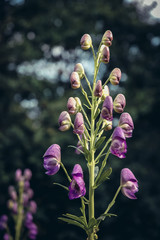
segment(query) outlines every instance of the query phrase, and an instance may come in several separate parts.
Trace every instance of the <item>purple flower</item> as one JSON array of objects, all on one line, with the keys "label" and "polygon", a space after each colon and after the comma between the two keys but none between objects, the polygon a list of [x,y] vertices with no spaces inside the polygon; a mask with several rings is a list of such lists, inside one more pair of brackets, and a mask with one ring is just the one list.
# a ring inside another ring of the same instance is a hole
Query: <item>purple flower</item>
[{"label": "purple flower", "polygon": [[77,63],[74,68],[74,72],[77,72],[79,75],[80,79],[83,78],[84,74],[84,69],[82,64],[81,63]]},{"label": "purple flower", "polygon": [[76,72],[72,72],[70,77],[71,87],[74,89],[78,89],[80,86],[80,78],[78,73]]},{"label": "purple flower", "polygon": [[[83,153],[83,148],[80,141],[78,141],[76,151],[75,149],[75,153],[79,155],[79,153],[80,155],[82,150]],[[79,151],[80,149],[81,151]]]},{"label": "purple flower", "polygon": [[72,172],[72,177],[73,177],[69,187],[69,198],[70,200],[78,198],[84,196],[86,193],[85,183],[83,179],[83,171],[80,165],[78,164],[77,163],[74,167],[73,171]]},{"label": "purple flower", "polygon": [[3,237],[3,240],[10,240],[10,235],[7,233],[5,233]]},{"label": "purple flower", "polygon": [[112,141],[110,149],[111,153],[116,156],[120,158],[125,158],[125,153],[127,152],[127,148],[125,136],[122,129],[120,127],[116,127],[113,133],[112,137]]},{"label": "purple flower", "polygon": [[18,183],[22,178],[22,173],[21,169],[17,169],[15,173],[15,179]]},{"label": "purple flower", "polygon": [[109,77],[110,81],[112,85],[118,85],[120,81],[121,77],[121,70],[118,68],[114,68],[111,73]]},{"label": "purple flower", "polygon": [[60,115],[58,120],[60,128],[59,126],[59,130],[61,131],[66,131],[70,128],[71,124],[71,119],[69,113],[67,111],[63,111]]},{"label": "purple flower", "polygon": [[101,80],[98,80],[95,87],[94,96],[99,97],[103,96],[102,95],[102,84]]},{"label": "purple flower", "polygon": [[109,30],[107,30],[104,34],[102,38],[102,43],[107,46],[110,47],[112,45],[113,35],[111,31]]},{"label": "purple flower", "polygon": [[124,95],[122,94],[118,94],[114,100],[113,105],[114,111],[118,113],[122,113],[126,105],[126,100]]},{"label": "purple flower", "polygon": [[126,138],[128,138],[132,137],[132,133],[134,128],[134,124],[132,118],[129,113],[125,113],[127,112],[123,113],[122,113],[119,120],[119,125],[122,129]]},{"label": "purple flower", "polygon": [[102,51],[101,56],[101,61],[104,63],[109,63],[110,57],[110,52],[108,47],[104,45],[102,45],[101,50]]},{"label": "purple flower", "polygon": [[14,187],[13,186],[9,186],[8,188],[8,192],[10,196],[12,199],[12,200],[16,201],[17,199],[17,192],[16,192]]},{"label": "purple flower", "polygon": [[0,218],[0,230],[2,230],[6,228],[8,219],[7,215],[2,215]]},{"label": "purple flower", "polygon": [[31,213],[29,212],[27,212],[25,218],[25,223],[24,223],[27,228],[29,228],[29,227],[33,220],[33,217]]},{"label": "purple flower", "polygon": [[37,210],[37,206],[36,202],[32,200],[31,202],[30,200],[29,207],[29,211],[33,214],[35,214]]},{"label": "purple flower", "polygon": [[32,171],[29,169],[25,169],[24,172],[24,176],[25,180],[30,180],[32,176]]},{"label": "purple flower", "polygon": [[34,240],[34,238],[35,240],[38,233],[38,229],[36,224],[32,222],[28,227],[29,231],[28,236],[29,238]]},{"label": "purple flower", "polygon": [[57,173],[59,171],[61,158],[61,149],[59,145],[55,144],[54,144],[50,146],[45,153],[43,157],[44,159],[44,163],[43,165],[46,170],[47,170],[46,174],[49,175],[53,175]]},{"label": "purple flower", "polygon": [[101,117],[106,120],[111,121],[113,120],[113,101],[111,96],[107,96],[105,99],[105,100],[103,104],[101,113]]},{"label": "purple flower", "polygon": [[83,50],[87,50],[91,47],[92,43],[92,40],[89,34],[84,34],[81,39],[80,42],[81,47]]},{"label": "purple flower", "polygon": [[84,133],[84,123],[83,116],[79,111],[76,115],[74,123],[74,128],[73,132],[76,134],[81,135]]},{"label": "purple flower", "polygon": [[122,191],[123,195],[131,199],[137,199],[137,197],[135,195],[136,192],[138,192],[138,182],[134,175],[131,171],[130,169],[126,168],[125,168],[121,170],[121,174],[120,181],[122,187]]}]

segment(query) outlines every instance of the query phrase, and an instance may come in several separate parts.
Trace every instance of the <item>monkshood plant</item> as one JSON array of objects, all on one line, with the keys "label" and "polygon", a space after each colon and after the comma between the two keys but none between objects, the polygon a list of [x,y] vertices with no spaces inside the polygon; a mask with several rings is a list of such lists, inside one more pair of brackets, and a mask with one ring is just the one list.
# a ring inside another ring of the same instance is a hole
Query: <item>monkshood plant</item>
[{"label": "monkshood plant", "polygon": [[[68,111],[63,111],[59,117],[59,131],[67,131],[71,126],[73,129],[73,133],[77,136],[78,140],[77,147],[73,146],[76,154],[82,154],[85,158],[88,169],[89,185],[88,193],[89,199],[85,198],[86,190],[82,167],[78,164],[75,165],[72,172],[71,177],[69,175],[61,160],[61,149],[59,145],[55,144],[51,145],[44,154],[44,168],[47,170],[46,175],[53,175],[57,173],[61,166],[69,182],[69,186],[65,186],[56,182],[59,186],[63,187],[69,192],[68,196],[70,200],[81,198],[80,216],[73,215],[68,213],[58,218],[61,220],[79,227],[85,231],[88,237],[87,240],[91,240],[98,239],[97,233],[101,222],[107,217],[117,216],[109,212],[114,203],[120,191],[127,197],[131,199],[136,199],[135,193],[138,191],[138,182],[131,170],[127,168],[121,169],[120,180],[120,184],[113,198],[106,208],[106,209],[99,217],[95,218],[95,206],[94,197],[96,189],[109,178],[112,172],[112,168],[107,166],[108,156],[112,154],[119,158],[124,158],[127,151],[126,139],[132,137],[132,133],[134,126],[132,118],[129,113],[123,112],[126,104],[125,96],[123,94],[119,94],[115,97],[114,102],[110,95],[109,88],[107,84],[118,85],[121,78],[121,70],[115,67],[103,85],[101,80],[97,80],[97,76],[99,69],[101,63],[109,64],[110,56],[110,52],[109,48],[112,44],[113,36],[111,31],[107,30],[104,34],[100,43],[97,53],[95,53],[90,35],[84,34],[81,39],[80,43],[83,50],[87,50],[91,48],[94,60],[94,71],[93,82],[89,81],[85,73],[85,71],[81,63],[76,64],[74,70],[71,74],[70,79],[72,89],[81,89],[82,94],[84,95],[85,103],[82,104],[80,99],[77,97],[71,97],[68,99],[67,106]],[[117,113],[121,114],[119,120],[118,126],[112,132],[113,110]],[[87,92],[84,88],[82,78],[87,83],[89,94]],[[71,119],[71,115],[75,115],[74,124]],[[88,207],[88,216],[85,214]]]},{"label": "monkshood plant", "polygon": [[[31,239],[35,240],[38,232],[38,230],[37,226],[33,221],[33,214],[35,214],[37,210],[37,206],[36,202],[32,200],[32,198],[34,194],[33,190],[30,187],[30,180],[32,176],[32,173],[30,169],[26,169],[25,168],[23,176],[21,169],[17,169],[15,173],[15,176],[16,186],[10,186],[8,187],[8,191],[10,198],[7,203],[7,206],[11,213],[11,218],[7,218],[9,217],[5,214],[0,217],[0,230],[6,231],[5,232],[3,238],[3,240],[12,240]],[[10,231],[14,229],[8,226],[14,224],[15,228],[13,232]]]}]

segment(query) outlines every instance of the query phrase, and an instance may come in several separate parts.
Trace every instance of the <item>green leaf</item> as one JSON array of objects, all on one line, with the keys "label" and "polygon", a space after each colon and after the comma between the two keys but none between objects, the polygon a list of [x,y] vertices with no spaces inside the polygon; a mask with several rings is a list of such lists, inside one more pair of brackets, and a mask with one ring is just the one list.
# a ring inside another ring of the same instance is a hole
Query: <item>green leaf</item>
[{"label": "green leaf", "polygon": [[84,152],[76,147],[76,146],[71,145],[67,146],[75,149],[79,149],[77,150],[83,154],[84,154]]},{"label": "green leaf", "polygon": [[110,178],[108,177],[110,176],[112,172],[112,168],[111,167],[109,168],[102,173],[96,182],[95,186],[93,187],[96,188],[100,185],[105,181]]},{"label": "green leaf", "polygon": [[64,217],[72,219],[82,224],[86,227],[88,227],[86,224],[86,223],[83,216],[79,217],[75,215],[70,214],[66,213],[68,214],[63,214]]},{"label": "green leaf", "polygon": [[95,145],[95,149],[98,149],[104,141],[106,138],[104,135],[103,137],[102,137],[97,141]]},{"label": "green leaf", "polygon": [[67,218],[59,217],[58,219],[62,221],[67,222],[69,224],[71,224],[79,227],[86,231],[86,228],[84,227],[85,226],[80,223],[74,220]]},{"label": "green leaf", "polygon": [[114,214],[109,213],[105,214],[99,215],[101,216],[97,218],[97,221],[104,221],[106,217],[112,217],[112,216],[116,217],[118,215]]},{"label": "green leaf", "polygon": [[94,118],[95,120],[98,116],[100,112],[100,109],[98,108],[95,114]]}]

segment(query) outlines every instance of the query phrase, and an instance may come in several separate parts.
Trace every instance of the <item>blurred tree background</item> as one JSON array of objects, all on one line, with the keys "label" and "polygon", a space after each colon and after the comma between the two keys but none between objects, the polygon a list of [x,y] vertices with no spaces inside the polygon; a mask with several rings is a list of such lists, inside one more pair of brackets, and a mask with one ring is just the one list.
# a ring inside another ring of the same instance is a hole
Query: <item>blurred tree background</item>
[{"label": "blurred tree background", "polygon": [[0,137],[0,188],[1,192],[0,203],[0,215],[7,213],[6,202],[8,198],[7,188],[9,184],[13,184],[14,178],[14,173],[17,168],[29,168],[33,171],[32,186],[35,192],[34,198],[38,205],[38,211],[35,220],[39,228],[38,240],[44,239],[49,240],[58,239],[80,240],[86,238],[85,234],[75,227],[60,222],[56,219],[64,213],[79,213],[79,200],[69,201],[66,192],[53,184],[53,182],[64,183],[65,179],[62,169],[57,175],[49,177],[44,173],[42,156],[47,148],[54,143],[60,144],[62,148],[62,161],[71,173],[74,163],[80,163],[84,168],[85,179],[87,179],[87,170],[85,166],[83,157],[75,154],[73,149],[66,147],[71,144],[76,145],[76,137],[72,135],[72,130],[64,133],[58,131],[58,126],[57,122],[59,114],[65,109],[68,97],[80,95],[80,90],[70,90],[69,76],[77,62],[82,62],[86,68],[87,73],[91,79],[93,64],[90,52],[82,52],[79,46],[80,37],[85,33],[89,33],[92,37],[96,49],[103,34],[108,28],[113,32],[114,40],[111,49],[111,60],[107,67],[103,66],[100,69],[100,77],[106,79],[113,68],[118,66],[122,71],[122,80],[119,87],[111,88],[113,95],[121,91],[125,94],[127,102],[126,110],[133,116],[135,127],[132,139],[127,140],[128,150],[126,159],[119,159],[111,156],[109,162],[113,168],[111,180],[107,182],[96,191],[96,216],[102,213],[111,199],[118,186],[120,170],[124,167],[130,168],[135,174],[139,182],[140,189],[136,201],[131,201],[120,194],[115,205],[111,211],[119,217],[108,219],[104,222],[99,233],[99,240],[118,240],[158,240],[160,236],[159,219],[160,188],[159,179],[160,164],[159,157],[159,133],[160,127],[159,123],[160,89],[160,23],[150,15],[150,10],[155,6],[154,2],[150,7],[140,8],[139,3],[130,3],[126,0],[44,0],[0,0]]}]

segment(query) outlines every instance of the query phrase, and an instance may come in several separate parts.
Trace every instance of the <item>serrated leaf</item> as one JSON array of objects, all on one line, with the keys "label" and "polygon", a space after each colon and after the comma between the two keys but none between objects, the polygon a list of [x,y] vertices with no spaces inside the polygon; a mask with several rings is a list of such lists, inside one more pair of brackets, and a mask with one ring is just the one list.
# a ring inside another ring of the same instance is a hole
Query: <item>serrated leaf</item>
[{"label": "serrated leaf", "polygon": [[98,108],[95,114],[94,118],[95,120],[98,116],[100,112],[100,109]]},{"label": "serrated leaf", "polygon": [[69,224],[71,224],[79,227],[83,229],[84,230],[86,230],[86,228],[80,223],[74,220],[67,218],[59,217],[58,219],[62,221],[67,222]]},{"label": "serrated leaf", "polygon": [[110,168],[106,170],[101,174],[99,178],[96,182],[96,185],[93,187],[96,188],[100,185],[105,181],[110,178],[108,177],[110,176],[112,172],[112,168],[110,166]]},{"label": "serrated leaf", "polygon": [[95,147],[97,150],[99,148],[106,138],[104,135],[103,137],[102,137],[96,142]]}]

